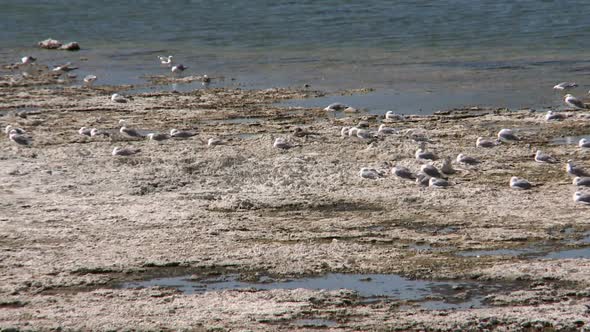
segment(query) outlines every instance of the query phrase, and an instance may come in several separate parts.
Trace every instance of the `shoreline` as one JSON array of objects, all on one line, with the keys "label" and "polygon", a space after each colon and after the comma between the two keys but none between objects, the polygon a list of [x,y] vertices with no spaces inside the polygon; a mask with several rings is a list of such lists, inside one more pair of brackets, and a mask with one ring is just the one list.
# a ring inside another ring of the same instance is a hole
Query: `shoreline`
[{"label": "shoreline", "polygon": [[[551,249],[587,248],[585,243],[577,243],[590,229],[590,209],[573,203],[573,188],[563,166],[566,159],[575,159],[580,166],[590,166],[590,158],[575,146],[551,144],[555,137],[589,134],[590,119],[582,116],[583,112],[564,112],[572,117],[560,122],[545,122],[543,113],[492,109],[462,110],[387,123],[403,132],[409,129],[424,130],[431,142],[427,146],[441,156],[471,155],[483,161],[475,167],[453,164],[459,173],[450,176],[451,188],[436,190],[388,176],[374,181],[358,177],[361,166],[387,170],[395,163],[415,170],[422,165],[413,158],[417,143],[403,134],[381,137],[375,144],[340,138],[340,128],[367,121],[372,130],[385,120],[366,112],[334,119],[319,108],[285,108],[274,105],[278,101],[324,95],[322,91],[291,89],[248,90],[217,88],[175,93],[161,92],[136,94],[125,105],[109,101],[116,87],[90,89],[71,87],[55,90],[45,88],[0,86],[1,108],[12,110],[24,106],[35,110],[19,116],[13,110],[0,117],[0,124],[21,126],[33,135],[32,148],[21,148],[6,139],[0,140],[0,209],[7,212],[0,219],[3,270],[0,275],[0,327],[23,329],[69,328],[74,329],[251,329],[264,330],[321,328],[295,324],[299,319],[319,320],[324,328],[350,330],[390,328],[409,329],[538,329],[575,330],[590,318],[585,304],[589,303],[590,263],[587,259],[553,259],[506,255],[462,256],[458,253],[475,250],[520,249],[546,245]],[[112,288],[123,282],[157,276],[200,275],[227,269],[247,280],[270,276],[275,279],[324,275],[329,273],[396,274],[413,279],[485,282],[525,282],[519,287],[490,293],[483,308],[455,310],[424,310],[413,301],[394,300],[366,303],[351,291],[298,289],[250,290],[221,290],[189,295],[165,288],[131,289]],[[126,138],[116,134],[119,118],[140,130],[167,132],[171,127],[199,132],[191,139],[156,142]],[[477,136],[492,137],[500,128],[514,128],[524,141],[483,150],[475,147]],[[110,138],[85,138],[76,133],[82,125],[113,131]],[[536,147],[561,159],[558,165],[539,165],[532,160]],[[507,187],[511,175],[525,177],[536,186],[529,191],[516,191]],[[141,147],[140,155],[116,159],[109,154],[114,146]],[[301,146],[285,152],[272,148],[273,138],[282,136]],[[208,149],[207,138],[219,137],[227,144]],[[296,126],[314,134],[300,138],[292,134]],[[427,245],[422,251],[412,247]]]}]

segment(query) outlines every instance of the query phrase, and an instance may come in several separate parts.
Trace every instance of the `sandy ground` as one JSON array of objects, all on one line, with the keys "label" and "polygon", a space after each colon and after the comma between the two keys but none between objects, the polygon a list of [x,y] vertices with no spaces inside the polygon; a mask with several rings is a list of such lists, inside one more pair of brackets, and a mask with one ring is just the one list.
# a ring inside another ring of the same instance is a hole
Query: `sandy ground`
[{"label": "sandy ground", "polygon": [[[340,138],[340,127],[365,120],[374,131],[384,119],[364,113],[335,117],[319,109],[279,108],[272,103],[286,99],[320,96],[325,93],[306,89],[272,89],[257,91],[233,89],[204,89],[187,93],[148,93],[133,95],[127,103],[113,103],[109,97],[118,87],[81,88],[20,83],[3,76],[0,87],[0,124],[23,127],[33,138],[31,147],[21,147],[3,137],[0,142],[0,328],[28,330],[62,329],[103,330],[126,329],[219,330],[368,329],[513,330],[577,330],[590,320],[590,261],[586,259],[549,259],[506,255],[460,256],[459,251],[542,247],[551,250],[578,248],[579,241],[590,228],[590,208],[572,202],[573,187],[564,167],[567,158],[590,168],[589,155],[575,146],[550,144],[556,136],[590,134],[590,120],[581,112],[565,112],[571,117],[561,122],[546,122],[543,114],[528,110],[464,110],[388,123],[401,134],[381,136],[371,144],[352,138]],[[351,291],[287,290],[226,290],[187,295],[169,288],[120,289],[120,283],[154,277],[205,273],[228,271],[253,280],[259,275],[294,278],[332,273],[395,273],[412,278],[506,283],[507,288],[487,296],[484,308],[454,310],[425,310],[418,304],[399,300],[367,302]],[[426,147],[442,157],[464,153],[482,161],[476,166],[454,165],[458,172],[450,177],[449,189],[422,188],[411,181],[398,179],[387,172],[396,163],[417,171],[422,163],[413,158],[417,145],[405,129],[423,131],[430,141]],[[156,142],[117,135],[120,118],[138,130],[166,132],[173,128],[197,131],[198,135],[190,139]],[[500,128],[513,128],[524,140],[487,149],[474,147],[477,136],[493,137]],[[81,126],[111,130],[111,137],[86,138],[76,133]],[[535,187],[520,192],[507,186],[512,175],[527,178]],[[361,179],[358,174],[361,167],[374,167],[388,173],[377,180]],[[561,160],[556,164],[540,164],[532,160],[537,147]],[[140,147],[141,153],[132,157],[112,157],[114,146]],[[283,137],[300,146],[284,151],[271,146],[275,137]],[[226,144],[207,148],[209,137],[220,137]],[[292,133],[297,125],[310,134],[301,138]]]}]

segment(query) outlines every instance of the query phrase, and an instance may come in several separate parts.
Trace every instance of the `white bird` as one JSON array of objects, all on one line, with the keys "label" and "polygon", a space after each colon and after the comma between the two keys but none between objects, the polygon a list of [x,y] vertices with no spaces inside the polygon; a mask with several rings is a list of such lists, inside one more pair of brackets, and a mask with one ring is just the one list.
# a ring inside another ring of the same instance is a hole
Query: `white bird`
[{"label": "white bird", "polygon": [[444,179],[432,177],[429,180],[429,184],[428,182],[429,187],[436,188],[447,188],[449,185],[448,181]]},{"label": "white bird", "polygon": [[116,93],[111,96],[111,101],[119,103],[126,103],[127,101],[127,99],[123,96],[119,94]]},{"label": "white bird", "polygon": [[9,134],[9,140],[10,140],[17,144],[26,146],[30,145],[30,138],[27,136],[26,135],[17,133],[15,130],[12,130]]},{"label": "white bird", "polygon": [[498,145],[498,141],[497,140],[493,140],[485,139],[482,137],[478,137],[476,141],[476,147],[490,148],[495,146]]},{"label": "white bird", "polygon": [[134,129],[126,127],[124,124],[120,129],[120,133],[126,135],[130,137],[144,137],[144,135]]},{"label": "white bird", "polygon": [[273,147],[276,148],[286,150],[290,149],[294,147],[299,146],[288,142],[285,138],[281,137],[277,137],[279,138],[276,138],[273,144]]},{"label": "white bird", "polygon": [[160,142],[166,140],[170,138],[170,135],[169,135],[165,133],[148,133],[146,137],[150,140]]},{"label": "white bird", "polygon": [[345,138],[346,137],[350,134],[349,133],[350,127],[345,127],[347,126],[343,127],[342,126],[340,133],[341,137]]},{"label": "white bird", "polygon": [[56,66],[51,70],[54,72],[58,72],[60,73],[72,71],[78,69],[78,67],[72,66],[72,65],[69,61],[68,63],[61,65]]},{"label": "white bird", "polygon": [[378,129],[378,133],[387,134],[393,134],[397,133],[397,130],[393,128],[389,127],[387,127],[383,124],[381,124]]},{"label": "white bird", "polygon": [[341,111],[347,108],[348,108],[348,106],[344,104],[337,102],[336,102],[329,105],[322,110],[330,112],[337,111]]},{"label": "white bird", "polygon": [[415,158],[418,160],[435,160],[438,158],[437,157],[433,152],[427,151],[424,148],[424,144],[421,144],[419,148],[416,150],[415,154]]},{"label": "white bird", "polygon": [[408,179],[412,180],[416,179],[416,175],[412,172],[406,167],[402,166],[396,166],[392,168],[391,173],[398,177],[399,177],[403,179]]},{"label": "white bird", "polygon": [[358,113],[358,110],[356,108],[348,106],[349,107],[347,107],[342,111],[345,113]]},{"label": "white bird", "polygon": [[115,156],[131,156],[141,152],[141,151],[142,150],[131,147],[122,148],[118,147],[115,147],[112,152],[112,155]]},{"label": "white bird", "polygon": [[459,163],[470,165],[474,165],[479,163],[480,161],[475,158],[468,156],[465,155],[461,153],[457,155],[456,161]]},{"label": "white bird", "polygon": [[20,128],[14,127],[11,125],[7,125],[4,130],[7,135],[8,135],[13,131],[20,135],[22,135],[26,134],[26,131],[24,129]]},{"label": "white bird", "polygon": [[514,189],[524,190],[532,188],[531,187],[531,183],[526,180],[522,178],[519,178],[515,176],[513,176],[510,181],[510,187]]},{"label": "white bird", "polygon": [[159,59],[162,66],[166,66],[169,67],[171,66],[173,62],[172,61],[173,56],[169,55],[170,56],[158,56]]},{"label": "white bird", "polygon": [[577,186],[581,186],[590,187],[590,177],[575,177],[573,180],[572,184]]},{"label": "white bird", "polygon": [[80,135],[87,136],[91,136],[91,128],[83,127],[81,127],[78,132]]},{"label": "white bird", "polygon": [[453,168],[451,159],[450,157],[446,157],[443,161],[441,168],[441,171],[445,174],[452,174],[456,173],[456,170]]},{"label": "white bird", "polygon": [[218,138],[214,137],[210,138],[209,137],[207,144],[210,148],[211,147],[219,145],[223,145],[224,143],[224,141]]},{"label": "white bird", "polygon": [[171,137],[176,138],[189,138],[194,136],[197,135],[197,134],[191,131],[181,131],[177,129],[171,129],[170,134]]},{"label": "white bird", "polygon": [[181,64],[179,64],[177,65],[172,66],[171,71],[172,73],[177,74],[181,73],[182,72],[187,69],[189,68]]},{"label": "white bird", "polygon": [[83,80],[85,84],[89,87],[93,85],[97,78],[97,76],[93,75],[86,75]]},{"label": "white bird", "polygon": [[498,140],[506,142],[513,142],[518,141],[521,139],[515,135],[511,129],[502,129],[497,133]]},{"label": "white bird", "polygon": [[569,175],[581,177],[590,177],[590,173],[589,173],[585,170],[584,169],[574,165],[574,164],[572,160],[568,160],[566,164],[566,170]]},{"label": "white bird", "polygon": [[359,171],[359,176],[362,178],[372,179],[376,179],[382,176],[382,174],[375,169],[373,168],[361,168],[360,173]]},{"label": "white bird", "polygon": [[35,62],[37,59],[31,56],[26,56],[22,58],[21,61],[23,65],[29,65]]},{"label": "white bird", "polygon": [[387,111],[385,115],[385,119],[391,120],[400,121],[404,120],[404,116],[399,114],[397,114],[392,111]]},{"label": "white bird", "polygon": [[358,138],[364,140],[372,141],[376,139],[377,137],[374,133],[368,130],[362,129],[358,129],[356,132],[357,139]]},{"label": "white bird", "polygon": [[565,117],[563,114],[554,112],[549,110],[545,116],[545,120],[548,121],[559,121],[565,119]]},{"label": "white bird", "polygon": [[535,161],[541,163],[555,163],[557,162],[556,158],[552,157],[552,156],[542,152],[541,150],[537,150],[534,159]]},{"label": "white bird", "polygon": [[436,178],[444,178],[444,177],[440,171],[434,166],[429,164],[426,164],[421,166],[421,172],[431,177]]},{"label": "white bird", "polygon": [[586,109],[586,105],[580,100],[574,96],[570,94],[566,94],[564,97],[564,101],[567,105],[576,109]]},{"label": "white bird", "polygon": [[100,130],[96,128],[92,128],[90,132],[90,136],[93,137],[101,135],[109,137],[111,135],[108,132]]},{"label": "white bird", "polygon": [[585,138],[581,138],[578,143],[578,146],[581,148],[590,148],[590,140],[589,140]]},{"label": "white bird", "polygon": [[553,89],[558,90],[567,90],[577,87],[579,85],[574,82],[561,82],[554,86]]},{"label": "white bird", "polygon": [[585,204],[586,205],[590,205],[590,194],[579,192],[575,192],[573,195],[573,199],[575,203]]},{"label": "white bird", "polygon": [[350,129],[349,127],[348,133],[349,137],[354,137],[352,136],[356,137],[357,133],[357,131],[360,129],[356,127],[351,127]]}]

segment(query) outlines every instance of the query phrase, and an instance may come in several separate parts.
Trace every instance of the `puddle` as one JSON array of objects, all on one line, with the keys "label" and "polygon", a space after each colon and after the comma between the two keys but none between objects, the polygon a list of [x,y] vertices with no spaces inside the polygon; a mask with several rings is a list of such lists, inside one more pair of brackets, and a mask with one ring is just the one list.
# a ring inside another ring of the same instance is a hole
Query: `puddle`
[{"label": "puddle", "polygon": [[257,281],[241,281],[238,274],[230,274],[222,276],[206,277],[191,276],[164,278],[159,278],[145,281],[123,283],[122,288],[164,287],[175,288],[186,294],[203,293],[209,291],[248,289],[264,290],[281,289],[295,289],[334,290],[345,289],[353,291],[365,301],[387,301],[398,300],[416,302],[425,308],[440,309],[462,309],[485,306],[484,299],[486,295],[496,292],[509,290],[510,286],[505,284],[479,283],[470,281],[464,282],[450,282],[419,280],[412,280],[395,275],[377,274],[340,274],[334,273],[321,276],[286,280],[275,280],[271,278],[262,278]]},{"label": "puddle", "polygon": [[579,136],[570,136],[556,137],[550,140],[549,144],[552,145],[577,145],[580,139],[585,138],[590,139],[590,135],[581,135]]},{"label": "puddle", "polygon": [[206,124],[244,124],[257,123],[261,122],[265,119],[261,117],[237,117],[239,118],[221,119],[205,120],[200,122]]},{"label": "puddle", "polygon": [[551,252],[543,256],[540,257],[542,258],[553,259],[559,259],[582,258],[590,258],[590,248],[577,248],[579,249],[575,249],[563,250]]},{"label": "puddle", "polygon": [[294,321],[293,320],[292,325],[293,325],[301,327],[333,327],[337,325],[337,322],[331,320],[323,319],[298,319]]},{"label": "puddle", "polygon": [[514,256],[512,257],[528,254],[532,254],[540,252],[538,248],[525,248],[523,249],[505,249],[483,250],[477,250],[461,251],[456,253],[456,255],[467,257],[495,256]]}]

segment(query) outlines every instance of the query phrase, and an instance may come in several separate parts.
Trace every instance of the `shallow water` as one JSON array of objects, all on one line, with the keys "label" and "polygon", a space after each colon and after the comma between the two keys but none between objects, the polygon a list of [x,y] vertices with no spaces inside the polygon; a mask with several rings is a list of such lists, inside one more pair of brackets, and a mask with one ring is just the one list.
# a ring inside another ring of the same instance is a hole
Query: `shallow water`
[{"label": "shallow water", "polygon": [[[245,87],[300,86],[308,82],[312,88],[329,89],[372,87],[380,91],[376,96],[352,100],[354,105],[377,111],[398,107],[402,113],[427,112],[466,105],[537,108],[562,105],[561,94],[552,92],[551,87],[560,81],[575,80],[581,85],[573,94],[584,94],[588,89],[583,80],[590,71],[590,62],[586,58],[585,41],[589,39],[590,3],[582,0],[569,0],[566,11],[560,2],[528,0],[515,2],[509,0],[489,1],[447,0],[432,2],[403,0],[393,3],[381,0],[364,3],[341,0],[317,1],[262,1],[250,2],[189,0],[181,2],[140,0],[132,3],[116,1],[92,1],[4,0],[0,13],[0,56],[7,62],[15,62],[26,53],[36,56],[39,62],[51,65],[71,61],[80,66],[78,78],[90,73],[98,75],[97,84],[137,84],[146,82],[140,76],[169,74],[168,69],[160,67],[156,56],[173,54],[177,61],[188,66],[187,74],[233,77],[235,81],[227,80],[219,84]],[[35,43],[49,37],[66,41],[77,40],[83,49],[78,52],[47,51],[34,48]],[[179,90],[200,88],[197,83],[164,87],[158,88]]]},{"label": "shallow water", "polygon": [[[383,300],[401,300],[416,301],[423,307],[429,309],[461,309],[486,306],[483,302],[485,295],[505,289],[508,285],[470,282],[448,282],[417,280],[411,280],[396,275],[374,274],[340,274],[335,273],[322,276],[277,281],[266,277],[262,278],[257,282],[239,281],[238,276],[232,274],[210,278],[194,278],[190,276],[166,278],[160,278],[139,282],[131,282],[123,284],[123,288],[151,287],[156,286],[176,288],[187,294],[199,293],[210,291],[230,290],[250,288],[260,290],[283,289],[295,289],[300,288],[320,290],[333,290],[346,289],[354,291],[366,301]],[[467,290],[469,295],[463,296]]]}]

